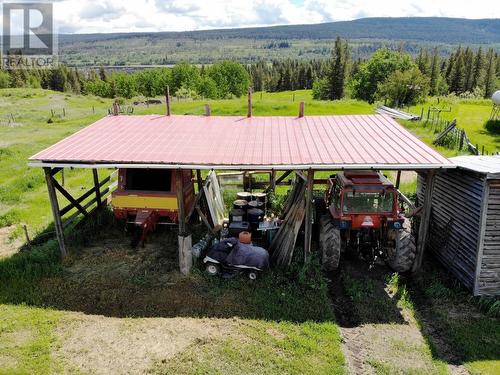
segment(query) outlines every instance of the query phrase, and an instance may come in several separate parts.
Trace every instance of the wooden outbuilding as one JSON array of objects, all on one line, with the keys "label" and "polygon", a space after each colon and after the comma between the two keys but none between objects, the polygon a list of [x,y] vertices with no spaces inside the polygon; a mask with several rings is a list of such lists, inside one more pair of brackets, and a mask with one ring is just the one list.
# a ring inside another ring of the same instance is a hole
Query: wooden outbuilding
[{"label": "wooden outbuilding", "polygon": [[[80,215],[88,216],[88,210],[97,202],[100,208],[104,197],[116,188],[116,183],[102,191],[104,184],[110,181],[110,177],[100,182],[97,177],[97,169],[149,169],[196,170],[199,181],[200,170],[271,171],[272,176],[278,171],[289,173],[293,171],[307,182],[304,192],[305,208],[304,229],[304,254],[311,252],[313,187],[315,171],[356,170],[413,170],[428,171],[428,181],[432,185],[434,170],[455,167],[450,161],[428,146],[391,118],[384,115],[314,116],[304,116],[304,103],[300,103],[299,116],[251,116],[251,93],[249,93],[249,111],[247,116],[180,116],[171,115],[167,90],[167,115],[131,116],[115,115],[104,118],[31,157],[30,166],[44,168],[53,212],[57,236],[63,258],[66,254],[64,239],[65,216],[72,210],[71,220]],[[55,180],[54,175],[65,168],[85,168],[94,170],[94,188],[78,198],[74,198]],[[414,270],[418,269],[421,264],[427,230],[429,207],[424,205],[422,224],[420,228]],[[185,210],[178,195],[179,210],[178,221],[180,235],[185,232]],[[71,202],[67,207],[60,210],[56,190]],[[183,191],[183,186],[178,186],[176,191]],[[97,197],[85,203],[93,194]]]},{"label": "wooden outbuilding", "polygon": [[[443,265],[448,269],[475,295],[500,295],[500,156],[461,156],[450,159],[458,168],[439,171],[434,178],[432,197],[432,207],[429,226],[429,234],[427,246]],[[420,201],[424,198],[426,188],[425,173],[419,173],[417,193]]]}]

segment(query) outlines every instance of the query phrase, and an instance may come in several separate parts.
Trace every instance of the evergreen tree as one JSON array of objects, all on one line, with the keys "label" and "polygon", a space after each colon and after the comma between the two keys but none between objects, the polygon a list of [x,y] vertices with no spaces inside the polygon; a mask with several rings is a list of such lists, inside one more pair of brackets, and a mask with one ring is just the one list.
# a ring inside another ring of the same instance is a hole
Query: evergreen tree
[{"label": "evergreen tree", "polygon": [[347,80],[349,55],[348,44],[339,37],[337,37],[332,54],[329,76],[329,100],[341,99],[344,95],[344,90],[346,79]]},{"label": "evergreen tree", "polygon": [[438,87],[440,76],[440,62],[439,53],[437,47],[435,47],[433,51],[431,62],[430,71],[430,89],[429,91],[430,95],[437,95],[438,91]]},{"label": "evergreen tree", "polygon": [[431,62],[429,56],[428,51],[421,48],[419,53],[416,59],[416,62],[419,69],[424,75],[430,75],[431,66],[430,68]]},{"label": "evergreen tree", "polygon": [[474,55],[472,51],[468,46],[465,51],[463,56],[464,64],[464,85],[463,90],[466,91],[472,91],[473,87],[472,82],[473,82],[474,62]]},{"label": "evergreen tree", "polygon": [[484,92],[485,98],[489,98],[493,93],[495,89],[496,71],[496,58],[494,50],[492,48],[488,50],[486,56],[484,82]]},{"label": "evergreen tree", "polygon": [[464,91],[465,79],[464,55],[460,46],[455,55],[455,57],[450,74],[449,84],[451,92],[457,93],[461,93]]},{"label": "evergreen tree", "polygon": [[481,82],[483,67],[483,56],[482,49],[480,46],[474,58],[474,60],[471,85],[472,89],[476,89],[475,88],[480,86]]}]

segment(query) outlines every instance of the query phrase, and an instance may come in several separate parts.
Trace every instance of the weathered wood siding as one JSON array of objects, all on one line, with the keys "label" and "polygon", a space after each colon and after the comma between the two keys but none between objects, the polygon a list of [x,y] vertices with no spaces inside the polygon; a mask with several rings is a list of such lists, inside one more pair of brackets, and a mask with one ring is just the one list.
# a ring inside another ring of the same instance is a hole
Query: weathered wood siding
[{"label": "weathered wood siding", "polygon": [[[446,268],[450,270],[467,288],[473,291],[476,277],[476,266],[480,233],[481,206],[484,187],[486,179],[484,175],[458,170],[449,170],[436,174],[432,200],[431,222],[430,222],[428,247]],[[417,194],[420,205],[423,200],[425,189],[425,174],[419,174]]]},{"label": "weathered wood siding", "polygon": [[485,224],[484,234],[481,258],[481,266],[479,276],[478,284],[476,288],[477,294],[484,295],[500,295],[500,180],[488,180],[489,190],[487,197]]}]

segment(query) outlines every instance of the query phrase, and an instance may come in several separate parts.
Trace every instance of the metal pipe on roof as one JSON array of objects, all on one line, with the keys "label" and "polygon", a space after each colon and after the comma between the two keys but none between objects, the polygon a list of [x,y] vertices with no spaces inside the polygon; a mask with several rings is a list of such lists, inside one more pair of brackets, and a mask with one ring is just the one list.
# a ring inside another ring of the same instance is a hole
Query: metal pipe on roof
[{"label": "metal pipe on roof", "polygon": [[247,116],[248,118],[252,117],[252,89],[250,86],[248,89],[248,109]]},{"label": "metal pipe on roof", "polygon": [[169,86],[167,85],[165,89],[166,103],[167,116],[170,116],[171,114],[171,106],[170,97]]},{"label": "metal pipe on roof", "polygon": [[302,102],[300,102],[299,107],[299,113],[298,117],[300,118],[304,117],[305,109],[305,104],[302,100]]}]

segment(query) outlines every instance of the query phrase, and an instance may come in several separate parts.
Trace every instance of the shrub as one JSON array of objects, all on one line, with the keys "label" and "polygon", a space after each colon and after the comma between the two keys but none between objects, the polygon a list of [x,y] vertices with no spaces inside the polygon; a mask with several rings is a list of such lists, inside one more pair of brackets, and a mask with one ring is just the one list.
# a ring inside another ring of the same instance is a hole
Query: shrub
[{"label": "shrub", "polygon": [[314,81],[312,89],[312,93],[313,99],[318,100],[327,100],[330,96],[330,86],[328,80],[329,79],[324,78],[323,79],[319,79]]}]

